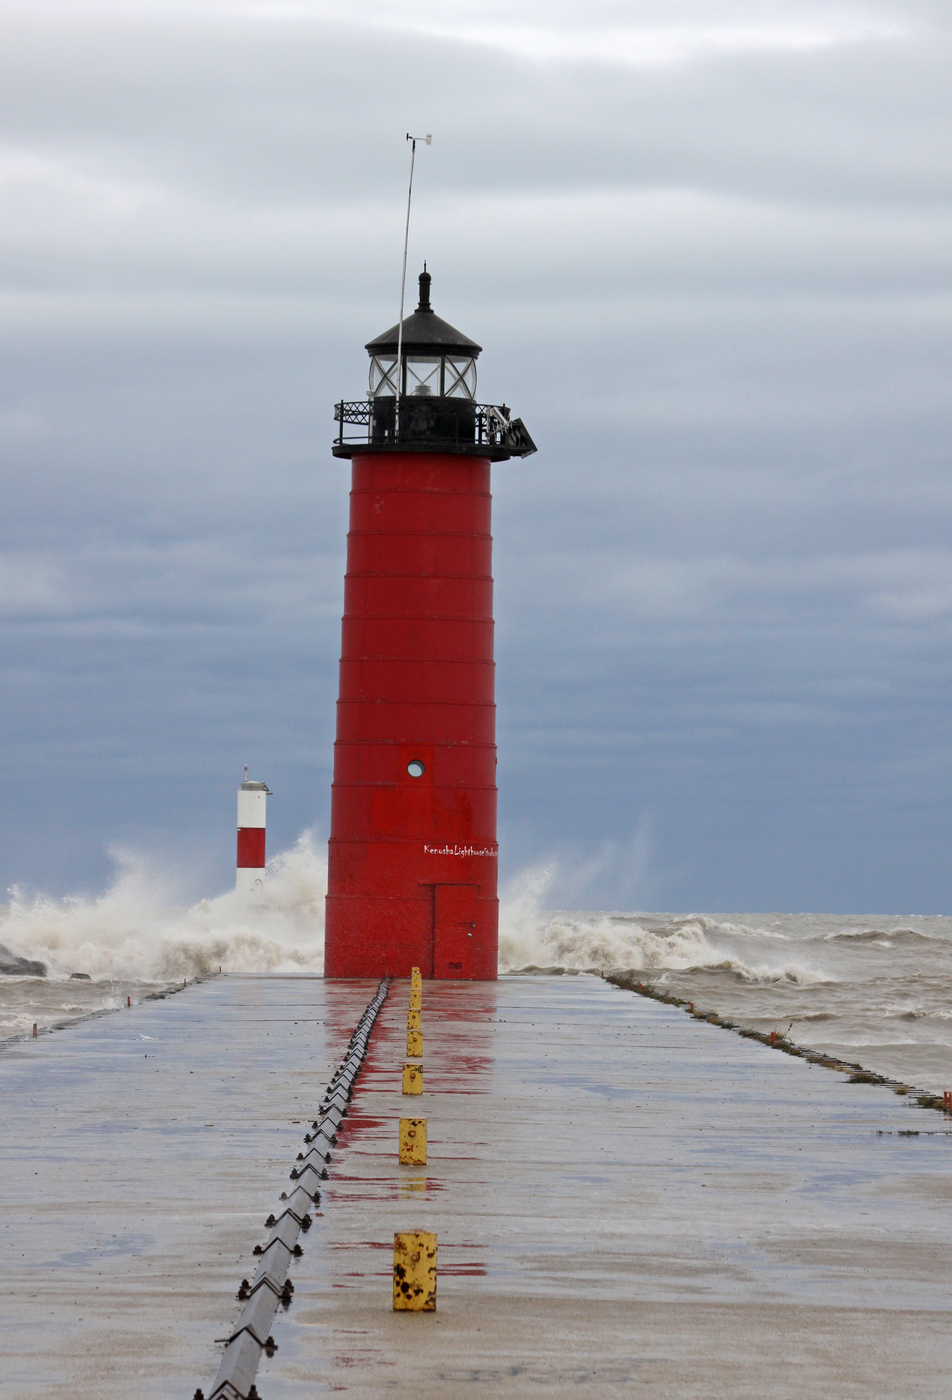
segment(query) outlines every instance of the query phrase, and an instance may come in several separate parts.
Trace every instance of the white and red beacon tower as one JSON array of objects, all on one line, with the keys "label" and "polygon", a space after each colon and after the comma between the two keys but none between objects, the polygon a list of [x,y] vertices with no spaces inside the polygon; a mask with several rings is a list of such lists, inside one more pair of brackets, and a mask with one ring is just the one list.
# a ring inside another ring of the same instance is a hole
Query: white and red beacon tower
[{"label": "white and red beacon tower", "polygon": [[425,977],[489,980],[497,976],[498,924],[490,464],[536,450],[523,424],[505,407],[475,402],[477,344],[435,315],[430,303],[431,276],[423,270],[418,309],[397,326],[370,342],[370,390],[367,400],[337,404],[335,455],[353,460],[326,905],[325,977],[407,977],[415,964]]},{"label": "white and red beacon tower", "polygon": [[248,780],[247,764],[244,770],[245,775],[237,793],[237,856],[236,889],[238,895],[251,900],[259,898],[263,895],[266,858],[266,799],[270,791],[264,782]]}]

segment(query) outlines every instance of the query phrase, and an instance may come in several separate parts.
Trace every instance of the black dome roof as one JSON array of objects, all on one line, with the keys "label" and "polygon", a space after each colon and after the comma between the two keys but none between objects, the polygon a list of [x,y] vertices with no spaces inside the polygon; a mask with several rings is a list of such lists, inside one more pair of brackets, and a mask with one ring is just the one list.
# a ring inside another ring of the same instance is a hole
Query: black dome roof
[{"label": "black dome roof", "polygon": [[[404,318],[402,348],[404,354],[438,355],[455,353],[468,357],[476,358],[483,348],[434,314],[429,300],[431,275],[424,269],[419,278],[420,302],[414,313]],[[396,354],[398,345],[399,323],[364,346],[370,354]]]}]

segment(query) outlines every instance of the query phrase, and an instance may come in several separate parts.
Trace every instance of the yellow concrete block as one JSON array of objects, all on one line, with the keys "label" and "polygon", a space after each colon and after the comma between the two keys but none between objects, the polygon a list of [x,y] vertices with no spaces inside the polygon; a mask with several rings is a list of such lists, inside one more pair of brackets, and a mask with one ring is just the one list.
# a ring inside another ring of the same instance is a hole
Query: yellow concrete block
[{"label": "yellow concrete block", "polygon": [[407,1030],[421,1030],[421,1012],[418,1010],[409,1010],[407,1014]]},{"label": "yellow concrete block", "polygon": [[399,1161],[402,1166],[427,1165],[427,1120],[423,1118],[401,1118],[399,1132]]},{"label": "yellow concrete block", "polygon": [[403,1068],[403,1082],[402,1091],[404,1095],[421,1094],[423,1086],[423,1073],[422,1066],[410,1064],[405,1064]]},{"label": "yellow concrete block", "polygon": [[409,1010],[421,1010],[421,990],[419,987],[411,988],[409,1003]]},{"label": "yellow concrete block", "polygon": [[434,1311],[436,1307],[437,1269],[437,1234],[433,1232],[414,1231],[395,1233],[394,1238],[393,1310]]},{"label": "yellow concrete block", "polygon": [[418,966],[413,966],[411,969],[411,978],[416,980],[420,980],[421,976],[420,969]]},{"label": "yellow concrete block", "polygon": [[421,1030],[407,1030],[407,1043],[406,1052],[408,1056],[422,1057],[423,1053],[423,1038]]}]

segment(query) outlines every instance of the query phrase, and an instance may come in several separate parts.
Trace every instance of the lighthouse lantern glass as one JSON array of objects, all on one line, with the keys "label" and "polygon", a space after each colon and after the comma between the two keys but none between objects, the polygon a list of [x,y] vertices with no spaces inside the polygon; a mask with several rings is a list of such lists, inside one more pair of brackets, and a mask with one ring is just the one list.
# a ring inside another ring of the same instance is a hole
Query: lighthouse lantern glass
[{"label": "lighthouse lantern glass", "polygon": [[474,358],[453,358],[447,357],[445,361],[444,381],[445,385],[444,392],[446,397],[457,397],[474,400],[476,389],[476,366]]},{"label": "lighthouse lantern glass", "polygon": [[[438,396],[474,400],[476,392],[476,363],[474,357],[456,356],[425,356],[404,354],[405,381],[403,393],[418,396]],[[397,396],[397,360],[395,355],[382,354],[371,356],[369,372],[369,389],[371,398]]]},{"label": "lighthouse lantern glass", "polygon": [[375,397],[387,395],[396,395],[396,357],[372,356],[370,364],[369,383],[371,397]]},{"label": "lighthouse lantern glass", "polygon": [[405,392],[411,395],[422,396],[439,395],[441,390],[441,356],[404,356],[406,368]]}]

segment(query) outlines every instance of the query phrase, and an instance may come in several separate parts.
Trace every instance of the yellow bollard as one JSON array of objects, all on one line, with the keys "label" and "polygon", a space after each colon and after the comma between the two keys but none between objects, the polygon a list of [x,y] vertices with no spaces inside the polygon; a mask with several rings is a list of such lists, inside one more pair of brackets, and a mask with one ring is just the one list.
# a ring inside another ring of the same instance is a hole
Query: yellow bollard
[{"label": "yellow bollard", "polygon": [[419,966],[413,966],[411,969],[411,978],[418,981],[421,979],[421,974]]},{"label": "yellow bollard", "polygon": [[423,1057],[423,1039],[421,1030],[407,1030],[407,1046],[406,1050],[407,1056],[414,1057]]},{"label": "yellow bollard", "polygon": [[399,1164],[413,1166],[427,1164],[427,1120],[423,1118],[401,1118],[399,1132]]},{"label": "yellow bollard", "polygon": [[421,988],[417,986],[411,988],[409,1000],[409,1009],[418,1011],[421,1010]]},{"label": "yellow bollard", "polygon": [[404,1095],[422,1094],[423,1084],[423,1071],[421,1065],[405,1064],[403,1068],[403,1082],[402,1091]]},{"label": "yellow bollard", "polygon": [[418,1010],[408,1010],[407,1017],[407,1030],[421,1030],[421,1012]]},{"label": "yellow bollard", "polygon": [[436,1310],[437,1266],[437,1236],[435,1232],[414,1231],[395,1233],[394,1238],[393,1310],[432,1311]]}]

